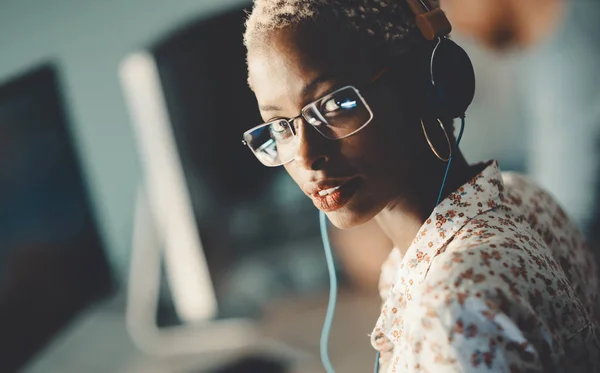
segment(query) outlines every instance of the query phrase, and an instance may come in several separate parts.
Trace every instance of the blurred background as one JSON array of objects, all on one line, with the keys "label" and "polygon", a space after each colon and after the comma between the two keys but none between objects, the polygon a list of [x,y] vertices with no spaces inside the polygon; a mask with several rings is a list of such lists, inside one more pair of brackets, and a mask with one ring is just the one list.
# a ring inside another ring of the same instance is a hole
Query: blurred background
[{"label": "blurred background", "polygon": [[[134,0],[82,2],[71,0],[35,1],[0,0],[0,349],[0,372],[62,373],[81,372],[319,372],[318,345],[330,287],[319,231],[317,212],[282,169],[265,169],[240,142],[242,132],[261,121],[246,82],[245,50],[241,42],[245,13],[251,2],[238,0]],[[469,52],[476,70],[477,94],[468,114],[462,148],[471,163],[496,158],[504,170],[527,173],[558,199],[596,247],[599,229],[600,91],[600,33],[595,26],[600,16],[600,2],[591,0],[441,0],[454,27],[453,37]],[[378,270],[392,247],[375,226],[368,225],[345,233],[331,228],[341,292],[330,344],[332,360],[340,372],[362,372],[370,370],[374,357],[368,336],[378,315]],[[151,154],[166,154],[168,173],[160,174],[159,160]],[[169,230],[164,215],[187,231]],[[183,193],[163,187],[181,182]],[[188,252],[173,247],[185,241]],[[233,340],[248,339],[248,345],[236,345]],[[194,275],[205,270],[207,278]],[[195,293],[189,289],[210,289]]]}]

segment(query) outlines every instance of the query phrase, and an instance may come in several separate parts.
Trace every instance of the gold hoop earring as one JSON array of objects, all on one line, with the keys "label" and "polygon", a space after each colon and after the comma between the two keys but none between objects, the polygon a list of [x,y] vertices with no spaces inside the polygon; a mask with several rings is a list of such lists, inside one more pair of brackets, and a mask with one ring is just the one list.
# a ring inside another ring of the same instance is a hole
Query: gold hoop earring
[{"label": "gold hoop earring", "polygon": [[452,147],[450,139],[446,130],[442,122],[439,118],[437,120],[442,130],[443,131],[449,147],[449,156],[446,158],[442,157],[435,148],[432,143],[428,135],[422,118],[421,119],[421,126],[427,142],[428,143],[430,148],[437,158],[444,162],[448,162],[452,155]]}]

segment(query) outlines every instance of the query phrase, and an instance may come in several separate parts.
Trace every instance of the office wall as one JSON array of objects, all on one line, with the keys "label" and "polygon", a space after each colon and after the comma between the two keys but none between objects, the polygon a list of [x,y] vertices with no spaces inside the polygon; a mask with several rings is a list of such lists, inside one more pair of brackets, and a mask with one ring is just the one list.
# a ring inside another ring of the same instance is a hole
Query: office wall
[{"label": "office wall", "polygon": [[135,193],[141,175],[127,110],[118,78],[118,65],[126,54],[147,45],[159,37],[192,19],[211,15],[220,10],[244,2],[240,0],[97,0],[93,1],[65,0],[38,1],[30,0],[0,0],[0,83],[44,61],[52,60],[57,63],[61,73],[65,99],[83,169],[102,234],[106,241],[109,258],[120,281],[125,274],[128,264]]}]

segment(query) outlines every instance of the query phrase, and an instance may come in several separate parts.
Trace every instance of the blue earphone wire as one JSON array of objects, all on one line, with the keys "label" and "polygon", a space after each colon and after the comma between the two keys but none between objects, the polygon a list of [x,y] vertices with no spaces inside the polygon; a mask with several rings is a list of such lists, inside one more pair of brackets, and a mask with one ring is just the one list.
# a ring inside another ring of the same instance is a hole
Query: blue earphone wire
[{"label": "blue earphone wire", "polygon": [[443,193],[453,158],[453,155],[458,151],[458,147],[462,137],[464,131],[465,121],[465,116],[464,114],[460,117],[461,121],[461,126],[457,137],[453,147],[452,152],[449,158],[441,186],[436,203],[436,207],[440,203],[443,195]]},{"label": "blue earphone wire", "polygon": [[330,281],[330,290],[328,306],[324,324],[321,335],[320,346],[321,361],[327,373],[335,373],[328,354],[328,340],[335,310],[337,294],[337,280],[334,263],[327,230],[326,214],[320,210],[320,226],[322,239],[326,258]]},{"label": "blue earphone wire", "polygon": [[[321,235],[324,248],[330,281],[330,291],[328,305],[320,341],[320,353],[322,363],[327,373],[336,373],[329,358],[328,347],[328,342],[335,310],[337,295],[337,280],[334,262],[327,229],[326,215],[320,210],[319,215]],[[441,201],[441,200],[454,154],[456,153],[464,131],[465,121],[465,115],[460,116],[461,126],[450,156],[448,162],[436,203],[436,207]],[[374,373],[379,373],[379,368],[380,352],[377,351],[374,367]]]}]

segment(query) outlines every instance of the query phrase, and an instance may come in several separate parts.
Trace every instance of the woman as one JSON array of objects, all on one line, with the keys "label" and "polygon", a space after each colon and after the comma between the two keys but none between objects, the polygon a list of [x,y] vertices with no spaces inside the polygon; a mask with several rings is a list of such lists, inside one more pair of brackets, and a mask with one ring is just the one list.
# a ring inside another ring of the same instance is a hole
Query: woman
[{"label": "woman", "polygon": [[[375,220],[395,246],[381,272],[382,311],[371,336],[372,345],[380,352],[381,372],[479,372],[500,371],[589,372],[598,370],[599,343],[596,338],[598,290],[594,263],[580,232],[551,197],[528,180],[516,174],[501,174],[495,161],[470,166],[457,149],[451,153],[454,140],[452,122],[433,115],[425,86],[430,76],[430,57],[436,42],[427,40],[415,23],[414,2],[408,7],[406,0],[256,0],[245,33],[250,87],[254,90],[265,123],[246,132],[244,138],[256,156],[267,166],[283,165],[299,186],[337,228],[348,229]],[[453,162],[438,205],[438,192],[451,154]]]}]

